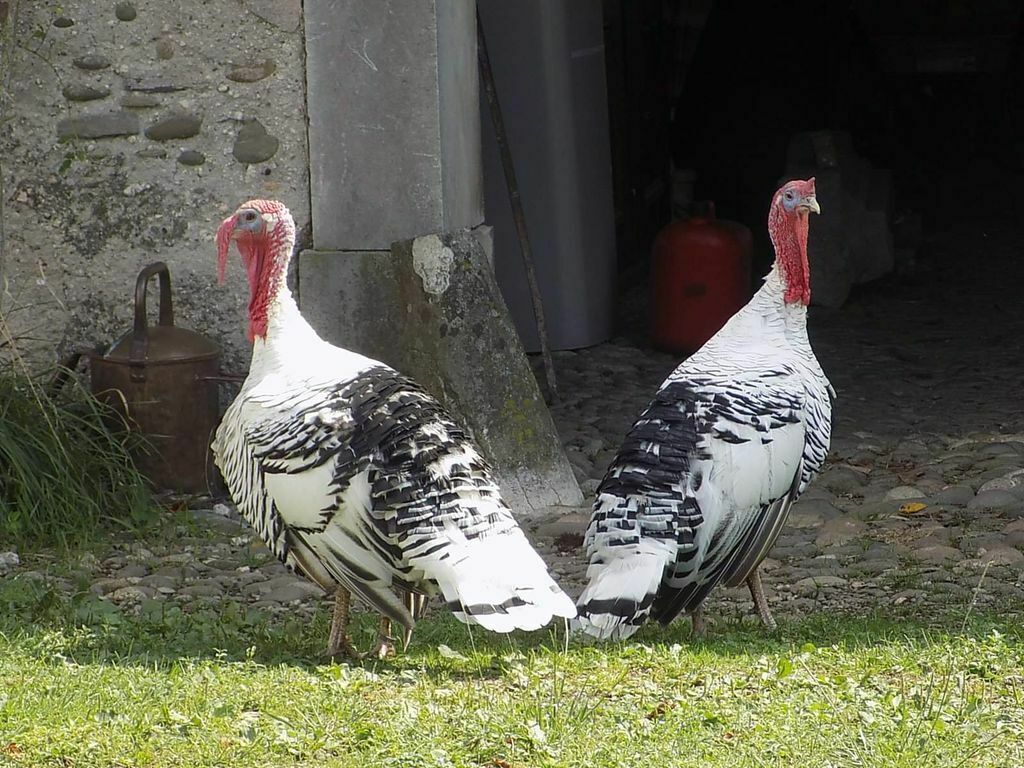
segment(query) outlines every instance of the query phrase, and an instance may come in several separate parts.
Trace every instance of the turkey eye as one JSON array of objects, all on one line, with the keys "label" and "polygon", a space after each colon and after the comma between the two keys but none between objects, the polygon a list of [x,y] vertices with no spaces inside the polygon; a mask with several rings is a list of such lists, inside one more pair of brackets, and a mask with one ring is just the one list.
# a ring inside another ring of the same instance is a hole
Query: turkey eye
[{"label": "turkey eye", "polygon": [[242,216],[243,221],[250,223],[254,222],[257,218],[256,213],[251,211],[246,211]]},{"label": "turkey eye", "polygon": [[793,198],[793,192],[790,190],[786,192],[785,196],[787,200],[792,200]]}]

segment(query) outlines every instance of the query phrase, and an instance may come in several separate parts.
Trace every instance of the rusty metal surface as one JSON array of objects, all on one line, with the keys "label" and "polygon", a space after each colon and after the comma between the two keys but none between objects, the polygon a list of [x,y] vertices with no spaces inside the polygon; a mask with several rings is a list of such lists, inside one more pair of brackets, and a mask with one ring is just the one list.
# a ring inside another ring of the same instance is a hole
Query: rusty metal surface
[{"label": "rusty metal surface", "polygon": [[[137,431],[146,439],[147,447],[134,455],[137,466],[157,488],[193,493],[207,493],[214,474],[209,446],[219,418],[217,382],[221,378],[219,345],[200,334],[174,326],[169,273],[165,264],[158,262],[142,270],[136,284],[135,324],[132,330],[115,343],[105,355],[94,353],[90,355],[92,391],[98,398],[112,406],[132,429]],[[146,292],[149,279],[159,275],[160,295],[159,325],[149,327],[146,318]]]}]

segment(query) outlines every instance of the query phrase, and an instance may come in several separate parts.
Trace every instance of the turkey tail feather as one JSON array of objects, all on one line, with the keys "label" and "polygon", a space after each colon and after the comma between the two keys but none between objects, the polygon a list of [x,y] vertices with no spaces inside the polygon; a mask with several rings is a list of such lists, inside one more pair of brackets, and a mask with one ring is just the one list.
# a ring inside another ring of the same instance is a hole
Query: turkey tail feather
[{"label": "turkey tail feather", "polygon": [[577,623],[578,628],[599,639],[626,639],[636,632],[649,616],[670,557],[669,549],[662,547],[646,547],[647,551],[634,552],[628,557],[614,557],[607,562],[594,563],[590,568],[590,581],[577,602],[579,617]]},{"label": "turkey tail feather", "polygon": [[503,534],[479,538],[454,545],[446,557],[425,559],[417,565],[438,584],[449,607],[459,620],[468,624],[477,624],[491,631],[505,633],[518,629],[533,630],[543,627],[555,617],[572,618],[576,613],[575,606],[549,575],[546,564],[533,549],[520,529],[516,528]]}]

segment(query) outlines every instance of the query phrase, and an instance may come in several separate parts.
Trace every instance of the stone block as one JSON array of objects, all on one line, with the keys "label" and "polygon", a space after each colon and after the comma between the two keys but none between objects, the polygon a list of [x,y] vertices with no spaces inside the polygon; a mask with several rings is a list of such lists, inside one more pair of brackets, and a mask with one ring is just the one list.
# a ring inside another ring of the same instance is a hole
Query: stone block
[{"label": "stone block", "polygon": [[328,340],[385,362],[410,376],[442,400],[459,422],[467,426],[496,470],[505,497],[519,517],[544,516],[546,507],[582,505],[583,499],[502,298],[476,231],[463,230],[449,235],[430,235],[397,243],[391,251],[361,252],[304,251],[300,254],[299,269],[302,310],[313,326]]},{"label": "stone block", "polygon": [[321,250],[377,250],[389,248],[392,242],[428,232],[447,231],[479,225],[483,218],[476,56],[475,5],[469,0],[430,2],[422,0],[391,0],[369,3],[356,0],[326,0],[305,6],[308,102],[318,106],[309,113],[309,126],[314,240]]}]

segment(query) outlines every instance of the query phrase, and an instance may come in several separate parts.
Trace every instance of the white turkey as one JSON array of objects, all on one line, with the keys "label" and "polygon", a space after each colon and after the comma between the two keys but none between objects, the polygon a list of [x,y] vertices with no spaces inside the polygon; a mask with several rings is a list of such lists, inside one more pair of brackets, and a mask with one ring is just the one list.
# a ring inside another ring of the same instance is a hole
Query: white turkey
[{"label": "white turkey", "polygon": [[702,602],[718,584],[748,584],[758,614],[768,627],[775,627],[761,584],[758,568],[785,524],[791,504],[803,492],[824,463],[829,449],[833,391],[811,348],[806,331],[807,306],[810,296],[807,251],[809,213],[820,213],[813,179],[786,182],[773,196],[767,224],[777,258],[758,293],[701,348],[673,371],[628,433],[598,489],[585,541],[589,554],[588,584],[577,602],[580,628],[601,639],[630,637],[649,617],[665,625],[682,612],[692,615],[694,635],[704,634]]},{"label": "white turkey", "polygon": [[[324,342],[303,318],[285,282],[296,230],[288,208],[276,201],[251,200],[222,222],[216,235],[220,277],[223,281],[231,242],[237,244],[250,284],[248,335],[254,346],[249,374],[218,429],[212,446],[217,464],[240,511],[278,558],[336,596],[336,611],[327,653],[357,655],[347,634],[349,591],[382,614],[381,635],[373,653],[383,656],[391,650],[390,621],[404,626],[407,644],[420,596],[440,593],[458,619],[498,632],[540,629],[554,617],[573,618],[576,607],[552,579],[504,503],[489,467],[469,438],[430,394],[385,364]],[[399,599],[394,590],[405,591],[408,600]]]}]

